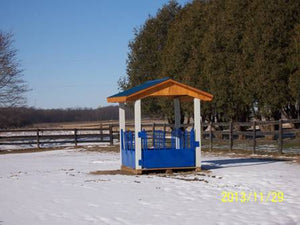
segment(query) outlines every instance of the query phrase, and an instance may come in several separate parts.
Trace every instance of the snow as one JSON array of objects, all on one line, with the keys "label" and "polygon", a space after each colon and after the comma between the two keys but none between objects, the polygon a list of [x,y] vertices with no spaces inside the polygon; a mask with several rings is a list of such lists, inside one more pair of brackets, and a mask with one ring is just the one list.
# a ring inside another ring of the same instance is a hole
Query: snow
[{"label": "snow", "polygon": [[[5,154],[0,155],[0,225],[7,225],[16,224],[29,225],[40,224],[44,225],[63,224],[131,224],[170,224],[174,225],[187,224],[300,224],[300,191],[300,165],[294,162],[262,160],[203,154],[203,166],[210,171],[169,175],[163,174],[154,174],[137,176],[117,175],[91,175],[90,171],[105,170],[115,170],[119,168],[119,154],[108,152],[92,152],[81,149],[73,149],[31,153]],[[221,191],[242,192],[259,192],[282,191],[284,195],[284,201],[279,203],[267,202],[256,202],[252,201],[245,203],[238,202],[226,203],[221,202]]]}]

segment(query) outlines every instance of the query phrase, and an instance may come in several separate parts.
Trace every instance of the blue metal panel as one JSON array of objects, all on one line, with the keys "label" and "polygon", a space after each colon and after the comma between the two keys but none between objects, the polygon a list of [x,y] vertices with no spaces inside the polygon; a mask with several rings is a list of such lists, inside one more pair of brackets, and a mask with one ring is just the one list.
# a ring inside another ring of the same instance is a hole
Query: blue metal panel
[{"label": "blue metal panel", "polygon": [[124,150],[133,150],[135,148],[134,137],[134,133],[131,131],[125,131],[124,133],[123,131],[124,137]]},{"label": "blue metal panel", "polygon": [[195,149],[188,149],[190,150],[182,149],[156,149],[152,150],[142,150],[143,156],[142,167],[143,169],[158,168],[166,168],[185,167],[194,167],[195,165]]},{"label": "blue metal panel", "polygon": [[148,147],[148,143],[147,132],[144,130],[143,130],[138,133],[138,137],[140,137],[142,141],[142,149],[147,149]]},{"label": "blue metal panel", "polygon": [[[165,132],[156,130],[153,135],[154,141],[154,149],[148,148],[147,141],[149,137],[145,130],[141,131],[138,135],[142,140],[142,160],[139,162],[143,169],[160,168],[188,167],[195,167],[195,147],[197,147],[199,143],[195,141],[195,134],[193,128],[190,132],[186,131],[178,130],[174,130],[172,133],[172,148],[166,148]],[[130,131],[123,132],[123,130],[121,131],[122,161],[122,165],[135,169],[135,158],[134,133]],[[180,149],[175,149],[175,137],[180,137]]]},{"label": "blue metal panel", "polygon": [[161,130],[154,130],[153,133],[153,138],[154,148],[157,149],[164,149],[166,148],[165,143],[166,143],[165,136],[165,132]]},{"label": "blue metal panel", "polygon": [[135,151],[133,150],[122,150],[122,165],[135,169]]},{"label": "blue metal panel", "polygon": [[116,97],[120,97],[129,96],[137,92],[150,87],[156,85],[165,81],[169,79],[167,76],[166,78],[160,79],[149,81],[146,82],[138,86],[131,88],[127,90],[111,96],[108,98]]},{"label": "blue metal panel", "polygon": [[134,133],[130,131],[125,131],[121,130],[121,138],[122,164],[123,165],[134,169],[135,167],[135,159],[134,140]]}]

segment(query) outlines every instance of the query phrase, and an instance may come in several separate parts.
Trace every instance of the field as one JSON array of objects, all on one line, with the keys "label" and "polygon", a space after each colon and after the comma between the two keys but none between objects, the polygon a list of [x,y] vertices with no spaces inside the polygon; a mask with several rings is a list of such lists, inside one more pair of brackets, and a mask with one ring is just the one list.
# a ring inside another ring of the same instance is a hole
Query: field
[{"label": "field", "polygon": [[[300,224],[300,194],[299,190],[300,182],[300,164],[295,161],[276,160],[267,158],[252,158],[248,156],[238,156],[234,154],[220,156],[215,154],[203,153],[203,172],[195,172],[168,174],[124,175],[118,173],[119,166],[119,152],[110,150],[110,148],[80,147],[59,150],[30,153],[6,154],[0,155],[0,225],[21,224],[26,225],[39,224],[48,225],[70,224],[74,225],[95,224],[220,224]],[[225,190],[228,194],[227,202],[222,202],[222,194]],[[282,201],[281,194],[272,198],[272,191],[285,194]],[[247,195],[247,199],[243,199],[243,194]]]}]

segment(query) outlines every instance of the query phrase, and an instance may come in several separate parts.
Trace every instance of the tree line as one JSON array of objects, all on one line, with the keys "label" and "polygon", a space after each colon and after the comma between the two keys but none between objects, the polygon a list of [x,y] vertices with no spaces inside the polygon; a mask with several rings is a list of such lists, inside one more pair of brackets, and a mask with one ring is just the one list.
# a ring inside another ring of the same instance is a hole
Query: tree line
[{"label": "tree line", "polygon": [[[43,123],[66,122],[94,121],[111,120],[118,120],[118,106],[109,106],[96,109],[88,108],[66,109],[40,109],[24,107],[4,107],[0,108],[0,129],[9,128],[17,128],[21,127],[28,126],[38,123]],[[129,108],[126,112],[127,119],[133,119],[133,112]]]},{"label": "tree line", "polygon": [[[182,6],[175,1],[171,1],[158,10],[157,14],[149,17],[141,27],[135,29],[134,38],[129,44],[129,52],[127,62],[127,74],[119,79],[119,86],[125,90],[149,80],[168,77],[203,90],[213,94],[215,99],[211,102],[202,104],[202,118],[208,121],[247,121],[254,119],[276,120],[284,117],[288,119],[300,118],[300,74],[299,70],[300,56],[300,1],[296,0],[195,0]],[[172,102],[166,99],[157,98],[145,99],[143,109],[150,114],[162,114],[171,121],[173,117]],[[191,117],[193,108],[192,104],[181,104],[186,117]]]}]

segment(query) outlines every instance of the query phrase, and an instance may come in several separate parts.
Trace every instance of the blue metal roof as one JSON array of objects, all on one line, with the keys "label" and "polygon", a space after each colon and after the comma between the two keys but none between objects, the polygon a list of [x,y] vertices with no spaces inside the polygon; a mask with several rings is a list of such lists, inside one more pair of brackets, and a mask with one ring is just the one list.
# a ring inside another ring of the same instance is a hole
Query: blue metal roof
[{"label": "blue metal roof", "polygon": [[165,77],[165,78],[149,81],[146,82],[142,84],[129,89],[114,95],[113,95],[108,98],[119,97],[126,97],[131,95],[142,90],[158,84],[163,82],[171,78],[167,77]]}]

